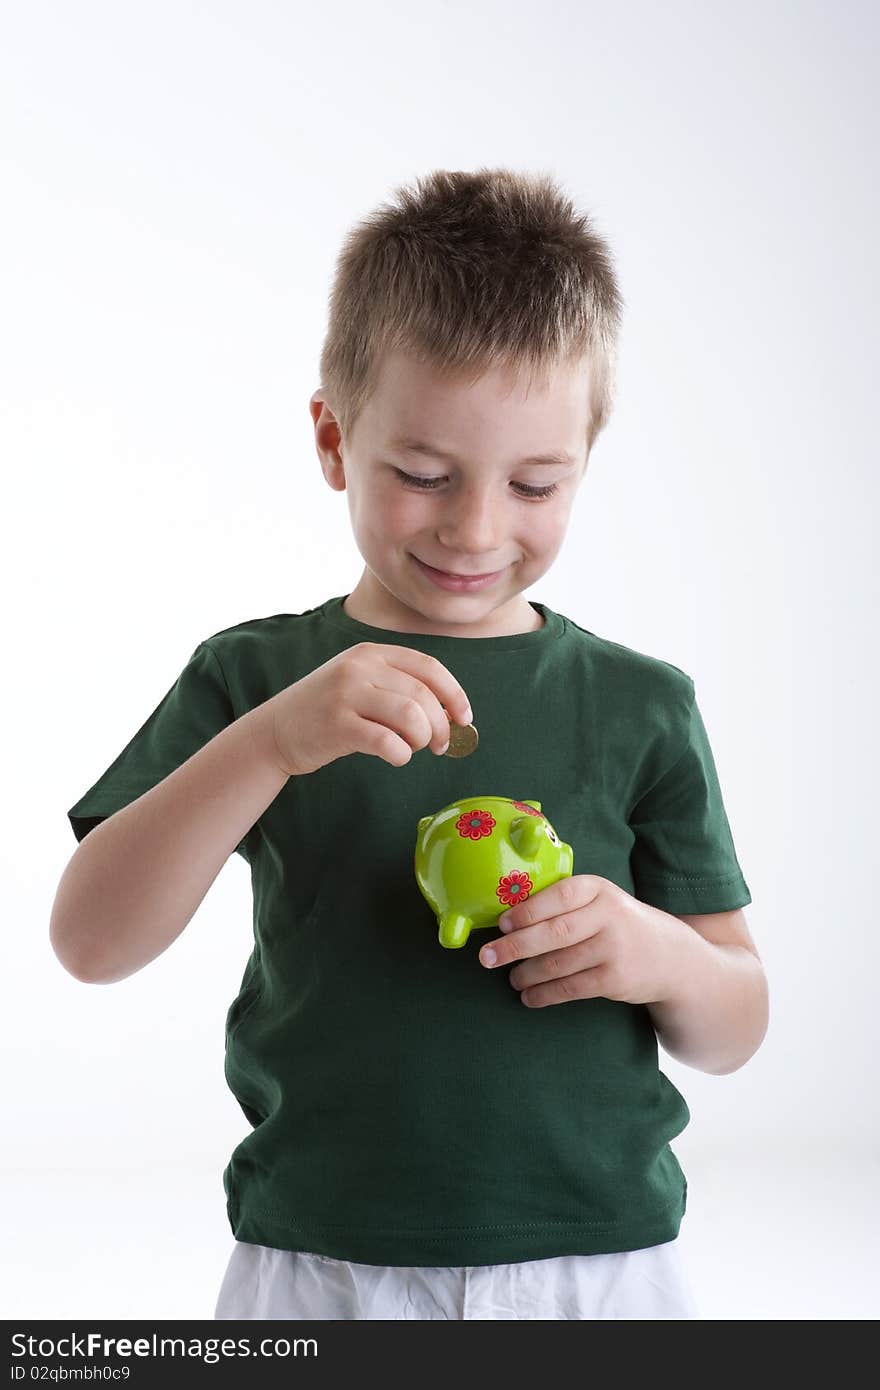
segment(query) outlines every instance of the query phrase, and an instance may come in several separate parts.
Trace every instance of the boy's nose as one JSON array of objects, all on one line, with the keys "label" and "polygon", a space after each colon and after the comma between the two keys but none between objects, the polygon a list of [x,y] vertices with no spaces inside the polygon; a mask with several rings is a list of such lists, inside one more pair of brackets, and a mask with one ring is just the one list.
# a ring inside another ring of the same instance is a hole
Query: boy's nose
[{"label": "boy's nose", "polygon": [[461,567],[483,573],[499,569],[503,566],[498,558],[503,548],[504,538],[499,520],[497,498],[487,489],[471,489],[464,491],[457,500],[449,502],[438,531],[439,540],[450,553],[470,558]]}]

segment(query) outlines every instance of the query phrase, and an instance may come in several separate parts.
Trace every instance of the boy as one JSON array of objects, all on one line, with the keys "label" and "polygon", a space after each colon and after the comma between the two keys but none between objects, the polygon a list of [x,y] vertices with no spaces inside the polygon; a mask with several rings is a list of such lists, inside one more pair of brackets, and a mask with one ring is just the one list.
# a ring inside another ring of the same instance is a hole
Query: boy
[{"label": "boy", "polygon": [[[226,1077],[251,1127],[223,1174],[234,1247],[215,1311],[216,1318],[664,1318],[696,1315],[675,1243],[686,1201],[686,1180],[669,1145],[690,1118],[685,1101],[658,1068],[657,1037],[682,1062],[719,1075],[744,1065],[767,1030],[767,981],[741,909],[752,900],[738,863],[692,679],[677,667],[609,641],[523,595],[556,558],[595,438],[610,416],[621,302],[606,247],[546,176],[436,171],[351,232],[339,258],[318,391],[310,398],[317,450],[328,485],[345,492],[364,571],[352,592],[307,610],[243,622],[201,641],[168,694],[112,765],[67,814],[80,843],[59,885],[50,932],[59,959],[81,980],[118,981],[153,959],[183,930],[233,849],[250,863],[255,900],[254,947],[226,1024]],[[520,899],[495,931],[474,932],[462,949],[444,950],[412,872],[417,820],[460,798],[483,794],[534,800],[574,852],[574,876]],[[480,742],[469,758],[442,757],[451,725],[477,721]]]}]

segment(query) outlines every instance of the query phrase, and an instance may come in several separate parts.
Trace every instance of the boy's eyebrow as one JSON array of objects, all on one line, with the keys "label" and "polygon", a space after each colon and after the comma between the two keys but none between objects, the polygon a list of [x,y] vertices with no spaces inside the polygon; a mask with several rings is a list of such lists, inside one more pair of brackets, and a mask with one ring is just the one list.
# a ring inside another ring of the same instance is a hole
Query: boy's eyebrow
[{"label": "boy's eyebrow", "polygon": [[[389,447],[394,450],[419,454],[451,463],[457,463],[455,456],[428,443],[407,437],[402,436],[391,438]],[[519,464],[563,465],[568,466],[573,465],[577,460],[566,451],[555,451],[545,454],[526,457],[520,460]]]}]

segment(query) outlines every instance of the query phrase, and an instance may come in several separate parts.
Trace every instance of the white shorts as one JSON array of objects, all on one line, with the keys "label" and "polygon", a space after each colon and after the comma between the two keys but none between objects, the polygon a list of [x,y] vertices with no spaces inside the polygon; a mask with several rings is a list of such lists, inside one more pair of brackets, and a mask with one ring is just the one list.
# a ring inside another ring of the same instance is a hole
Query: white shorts
[{"label": "white shorts", "polygon": [[225,1273],[213,1316],[218,1320],[294,1319],[351,1320],[489,1320],[694,1319],[700,1316],[683,1267],[678,1241],[632,1251],[586,1255],[567,1255],[515,1263],[464,1267],[384,1266],[351,1262],[309,1252],[290,1251],[236,1241]]}]

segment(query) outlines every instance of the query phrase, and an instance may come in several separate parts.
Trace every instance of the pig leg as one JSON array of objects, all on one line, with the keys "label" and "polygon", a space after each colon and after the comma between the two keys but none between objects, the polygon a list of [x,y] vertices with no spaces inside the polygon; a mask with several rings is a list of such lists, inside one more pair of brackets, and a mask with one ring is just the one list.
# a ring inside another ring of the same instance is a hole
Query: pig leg
[{"label": "pig leg", "polygon": [[449,948],[458,948],[465,945],[473,926],[473,920],[464,914],[448,911],[442,914],[440,918],[439,939],[443,946]]}]

